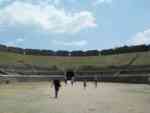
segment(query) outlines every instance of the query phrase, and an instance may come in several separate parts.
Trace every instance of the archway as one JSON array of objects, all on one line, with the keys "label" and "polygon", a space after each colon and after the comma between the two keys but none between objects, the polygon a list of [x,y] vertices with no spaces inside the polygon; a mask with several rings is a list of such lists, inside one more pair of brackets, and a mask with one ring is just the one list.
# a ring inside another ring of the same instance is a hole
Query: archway
[{"label": "archway", "polygon": [[67,70],[66,73],[66,79],[68,80],[72,80],[72,79],[75,75],[73,70]]}]

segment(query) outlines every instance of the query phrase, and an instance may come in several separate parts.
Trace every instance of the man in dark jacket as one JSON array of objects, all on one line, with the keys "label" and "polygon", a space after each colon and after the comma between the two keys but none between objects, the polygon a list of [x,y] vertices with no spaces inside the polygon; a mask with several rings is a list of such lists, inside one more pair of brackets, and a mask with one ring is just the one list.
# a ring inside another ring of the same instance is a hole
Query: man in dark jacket
[{"label": "man in dark jacket", "polygon": [[59,80],[55,80],[53,81],[55,93],[55,98],[59,97],[58,96],[58,93],[61,86],[60,81]]}]

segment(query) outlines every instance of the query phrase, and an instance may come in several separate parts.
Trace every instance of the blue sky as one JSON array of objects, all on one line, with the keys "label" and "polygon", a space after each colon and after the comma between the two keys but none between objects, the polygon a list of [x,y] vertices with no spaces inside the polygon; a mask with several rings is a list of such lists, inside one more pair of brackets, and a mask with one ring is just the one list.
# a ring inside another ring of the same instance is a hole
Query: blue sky
[{"label": "blue sky", "polygon": [[116,47],[126,45],[150,44],[150,0],[0,0],[0,43],[5,44],[11,46],[16,46],[24,48],[46,49],[59,50],[73,50],[102,49]]}]

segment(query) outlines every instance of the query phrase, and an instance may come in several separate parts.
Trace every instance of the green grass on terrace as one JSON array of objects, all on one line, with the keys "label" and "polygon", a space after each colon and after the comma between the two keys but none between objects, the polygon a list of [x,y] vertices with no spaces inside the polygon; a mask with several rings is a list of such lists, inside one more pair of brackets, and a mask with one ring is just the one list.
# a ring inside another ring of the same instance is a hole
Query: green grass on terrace
[{"label": "green grass on terrace", "polygon": [[135,65],[150,65],[150,52],[133,53],[127,54],[114,55],[100,56],[102,55],[98,56],[80,57],[68,57],[50,56],[42,56],[24,55],[14,53],[4,52],[0,52],[0,64],[28,64],[40,66],[54,66],[54,65],[62,67],[67,67],[76,66],[76,67],[84,65],[92,65],[101,67],[112,66],[116,66],[123,65],[127,64],[137,53],[139,55],[138,59],[132,64]]}]

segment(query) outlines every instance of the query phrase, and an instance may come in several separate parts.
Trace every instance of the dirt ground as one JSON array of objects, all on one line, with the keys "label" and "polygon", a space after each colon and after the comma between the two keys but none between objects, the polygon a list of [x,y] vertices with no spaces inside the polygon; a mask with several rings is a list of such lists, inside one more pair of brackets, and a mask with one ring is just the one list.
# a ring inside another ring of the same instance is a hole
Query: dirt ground
[{"label": "dirt ground", "polygon": [[66,85],[62,83],[62,85],[61,90],[60,90],[58,99],[53,98],[54,96],[54,92],[53,88],[50,83],[51,82],[31,82],[29,83],[16,83],[5,85],[7,84],[0,84],[0,113],[150,113],[150,86],[148,85],[127,84],[111,83],[99,83],[97,88],[96,89],[93,83],[88,83],[86,89],[83,88],[83,83],[77,82],[79,83],[75,83],[73,88],[69,82],[67,86]]}]

